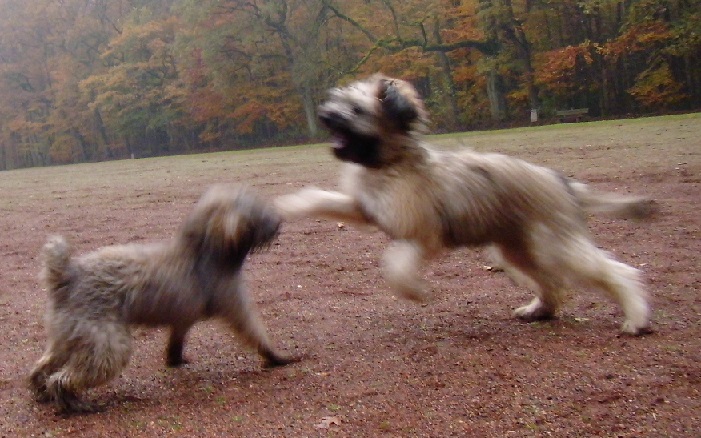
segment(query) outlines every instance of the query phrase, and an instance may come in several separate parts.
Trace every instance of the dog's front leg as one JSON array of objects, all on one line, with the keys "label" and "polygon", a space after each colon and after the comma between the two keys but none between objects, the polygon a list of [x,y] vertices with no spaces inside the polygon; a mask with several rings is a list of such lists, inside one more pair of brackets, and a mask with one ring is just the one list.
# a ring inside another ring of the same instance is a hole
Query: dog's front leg
[{"label": "dog's front leg", "polygon": [[424,247],[417,242],[404,240],[394,241],[391,245],[385,252],[383,260],[383,266],[386,278],[394,290],[396,290],[401,296],[410,300],[424,303],[430,301],[432,297],[427,286],[420,276],[420,268],[424,260],[428,254]]},{"label": "dog's front leg", "polygon": [[264,367],[276,367],[296,362],[300,359],[296,357],[287,357],[279,353],[273,346],[267,334],[267,330],[261,320],[255,303],[250,297],[240,279],[238,277],[232,285],[233,289],[229,289],[225,286],[213,292],[214,299],[213,304],[215,315],[228,324],[240,337],[245,344],[256,349],[258,353],[264,360]]},{"label": "dog's front leg", "polygon": [[358,204],[354,198],[341,192],[333,191],[327,191],[315,188],[305,188],[295,193],[278,197],[275,201],[276,207],[286,219],[290,219],[304,217],[324,217],[337,220],[351,221],[357,223],[368,223],[367,218],[363,214]]}]

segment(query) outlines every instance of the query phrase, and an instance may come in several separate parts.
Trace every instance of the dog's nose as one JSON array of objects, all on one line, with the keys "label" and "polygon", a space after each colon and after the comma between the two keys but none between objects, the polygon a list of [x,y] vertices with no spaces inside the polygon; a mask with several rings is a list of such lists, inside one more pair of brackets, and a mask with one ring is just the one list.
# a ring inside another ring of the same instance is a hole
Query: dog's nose
[{"label": "dog's nose", "polygon": [[326,124],[330,121],[331,117],[330,113],[320,108],[318,111],[318,118],[322,123]]},{"label": "dog's nose", "polygon": [[279,232],[282,224],[282,217],[276,212],[278,211],[268,210],[266,213],[265,219],[262,223],[264,228],[264,232],[266,240],[274,238]]},{"label": "dog's nose", "polygon": [[281,216],[277,215],[271,220],[269,227],[270,225],[270,231],[273,236],[277,235],[279,232],[282,224],[282,220]]}]

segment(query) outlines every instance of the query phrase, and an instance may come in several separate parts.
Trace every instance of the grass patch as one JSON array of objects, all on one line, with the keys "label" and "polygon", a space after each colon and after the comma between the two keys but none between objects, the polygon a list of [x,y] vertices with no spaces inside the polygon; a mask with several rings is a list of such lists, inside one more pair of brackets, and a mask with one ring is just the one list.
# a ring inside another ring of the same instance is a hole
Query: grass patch
[{"label": "grass patch", "polygon": [[[79,208],[110,208],[161,202],[193,202],[205,186],[217,182],[232,182],[261,187],[281,186],[276,192],[285,192],[309,184],[335,185],[340,164],[329,151],[327,142],[293,146],[126,160],[13,170],[0,172],[0,207],[7,211],[36,211],[41,214],[47,213],[46,204],[52,201],[64,207]],[[555,168],[569,175],[589,174],[593,171],[605,175],[616,174],[625,162],[633,161],[649,168],[672,169],[681,162],[692,162],[690,156],[699,154],[695,133],[701,132],[701,112],[683,115],[539,126],[490,131],[466,132],[430,136],[426,139],[438,148],[449,149],[468,147],[481,151],[503,152]]]}]

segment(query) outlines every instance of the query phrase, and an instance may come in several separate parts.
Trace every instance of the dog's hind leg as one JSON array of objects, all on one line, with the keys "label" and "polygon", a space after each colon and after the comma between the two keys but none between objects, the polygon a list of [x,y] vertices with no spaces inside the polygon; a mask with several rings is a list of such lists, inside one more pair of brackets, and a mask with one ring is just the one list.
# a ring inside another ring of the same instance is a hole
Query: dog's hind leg
[{"label": "dog's hind leg", "polygon": [[544,320],[553,318],[561,303],[563,294],[563,283],[562,278],[556,270],[544,260],[540,260],[536,257],[538,251],[521,244],[500,245],[500,249],[505,261],[510,265],[504,269],[516,283],[528,286],[535,290],[536,296],[529,304],[519,307],[514,312],[515,316],[526,321]]},{"label": "dog's hind leg", "polygon": [[524,271],[533,281],[537,286],[535,291],[537,296],[528,304],[520,307],[514,310],[514,315],[523,320],[528,321],[532,321],[553,319],[561,303],[562,291],[561,285],[548,279],[546,274],[540,271],[535,270],[530,272]]},{"label": "dog's hind leg", "polygon": [[58,406],[61,413],[92,412],[97,410],[96,406],[80,399],[78,395],[81,390],[101,385],[117,377],[128,362],[131,352],[131,337],[126,327],[118,323],[109,323],[99,324],[83,321],[83,327],[76,327],[83,333],[74,333],[75,337],[70,344],[63,347],[70,356],[62,368],[48,378],[46,384],[47,392],[51,398]]},{"label": "dog's hind leg", "polygon": [[585,284],[593,286],[605,292],[610,298],[621,306],[625,316],[621,329],[625,333],[637,335],[649,332],[650,309],[643,289],[639,270],[617,261],[604,251],[598,248],[586,237],[573,237],[569,243],[567,264],[568,268],[576,278]]},{"label": "dog's hind leg", "polygon": [[51,375],[47,382],[47,391],[51,398],[58,406],[59,413],[63,414],[80,413],[92,413],[98,410],[97,406],[89,402],[82,400],[78,395],[80,390],[84,389],[83,378],[82,373],[74,371],[73,369],[63,369]]},{"label": "dog's hind leg", "polygon": [[486,251],[487,255],[493,267],[492,271],[503,271],[515,285],[528,288],[535,291],[538,287],[531,278],[506,260],[506,258],[501,249],[496,245],[490,245]]},{"label": "dog's hind leg", "polygon": [[47,381],[50,375],[59,370],[64,363],[54,352],[53,346],[49,345],[41,358],[36,363],[29,376],[29,384],[32,391],[37,402],[43,403],[51,401],[51,397],[47,390]]},{"label": "dog's hind leg", "polygon": [[166,352],[166,365],[169,367],[177,367],[188,363],[188,361],[184,358],[183,353],[186,335],[192,326],[191,324],[186,324],[182,325],[172,325]]},{"label": "dog's hind leg", "polygon": [[217,309],[217,315],[227,323],[240,337],[245,344],[255,349],[258,353],[265,360],[264,367],[270,367],[283,366],[297,361],[299,359],[285,357],[277,352],[269,339],[265,327],[261,321],[257,308],[241,285],[237,293],[231,294],[224,294],[218,295],[228,297],[226,300],[218,300]]}]

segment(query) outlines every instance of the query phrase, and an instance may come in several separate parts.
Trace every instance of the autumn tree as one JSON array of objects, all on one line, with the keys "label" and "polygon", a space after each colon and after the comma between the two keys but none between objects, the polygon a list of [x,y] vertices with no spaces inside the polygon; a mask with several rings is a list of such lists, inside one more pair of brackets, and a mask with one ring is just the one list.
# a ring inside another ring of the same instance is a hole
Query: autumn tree
[{"label": "autumn tree", "polygon": [[2,165],[6,168],[100,159],[104,158],[99,150],[105,127],[101,124],[99,111],[87,111],[78,86],[81,80],[103,68],[101,54],[110,38],[120,31],[116,24],[124,11],[130,9],[131,2],[124,0],[67,0],[60,2],[41,0],[30,2],[11,0],[1,0],[0,7],[4,12],[0,17],[0,33],[4,36],[0,43],[0,119],[3,161]]},{"label": "autumn tree", "polygon": [[102,73],[92,75],[81,82],[80,86],[90,110],[100,110],[103,121],[113,135],[108,152],[117,156],[132,155],[140,156],[182,151],[188,147],[180,127],[184,113],[178,79],[178,72],[173,48],[178,20],[172,16],[162,19],[149,7],[134,8],[127,17],[120,33],[109,41],[109,46],[100,56],[107,66]]},{"label": "autumn tree", "polygon": [[[633,2],[616,0],[592,3],[561,2],[568,5],[569,14],[557,15],[542,13],[540,19],[550,23],[549,29],[565,29],[574,16],[579,26],[571,26],[568,38],[563,38],[563,32],[548,32],[553,38],[551,49],[540,51],[538,78],[543,88],[553,96],[556,105],[585,105],[590,107],[594,114],[609,115],[634,111],[679,108],[692,103],[691,97],[699,95],[698,69],[701,51],[699,43],[699,1],[677,2],[662,0],[648,0]],[[559,19],[560,25],[551,25]],[[569,43],[557,45],[565,40]]]},{"label": "autumn tree", "polygon": [[327,25],[328,10],[322,1],[281,0],[269,1],[251,1],[228,0],[201,3],[183,2],[181,7],[185,15],[193,19],[195,26],[190,31],[188,49],[193,56],[191,64],[206,67],[208,75],[220,91],[226,95],[233,125],[238,132],[255,134],[270,138],[297,129],[300,121],[306,125],[306,135],[314,137],[317,133],[316,108],[320,94],[328,84],[326,78],[332,65],[327,65]]},{"label": "autumn tree", "polygon": [[226,149],[302,141],[317,136],[315,109],[329,87],[377,71],[413,81],[431,111],[434,131],[526,120],[529,108],[540,108],[546,116],[561,108],[586,106],[594,116],[698,109],[701,96],[701,0],[183,0],[0,0],[0,169],[205,150]]}]

